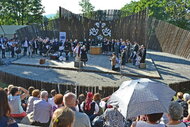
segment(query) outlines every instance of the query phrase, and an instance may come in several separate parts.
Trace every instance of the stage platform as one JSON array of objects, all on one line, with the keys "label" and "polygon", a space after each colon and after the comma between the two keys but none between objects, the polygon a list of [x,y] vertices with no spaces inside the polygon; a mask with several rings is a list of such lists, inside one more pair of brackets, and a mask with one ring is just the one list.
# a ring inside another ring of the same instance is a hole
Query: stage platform
[{"label": "stage platform", "polygon": [[[88,55],[89,61],[88,60],[87,65],[79,69],[74,67],[73,59],[71,59],[67,62],[62,62],[46,59],[46,63],[40,66],[39,62],[40,56],[35,56],[34,58],[24,57],[13,61],[12,64],[0,66],[0,70],[1,74],[5,74],[4,73],[17,76],[15,79],[7,78],[7,75],[4,76],[6,82],[7,81],[12,80],[19,83],[20,78],[28,79],[35,82],[31,82],[38,84],[38,81],[45,83],[64,84],[68,86],[72,85],[88,87],[95,87],[99,89],[103,88],[107,89],[109,87],[117,88],[124,81],[134,79],[147,77],[152,79],[158,81],[168,84],[173,84],[185,82],[190,82],[190,60],[180,57],[166,53],[153,51],[147,51],[147,69],[140,69],[132,65],[132,63],[127,63],[125,69],[120,72],[115,72],[111,70],[111,66],[109,60],[109,56],[103,55]],[[29,83],[29,80],[23,82]]]},{"label": "stage platform", "polygon": [[[75,71],[88,72],[101,73],[118,75],[125,76],[129,76],[141,78],[152,78],[159,79],[161,78],[153,62],[148,55],[146,61],[146,69],[141,69],[138,67],[131,64],[133,63],[126,63],[126,67],[120,70],[119,72],[111,70],[110,57],[107,55],[92,55],[88,54],[88,60],[87,65],[79,68],[74,67],[74,58],[71,57],[68,61],[65,61],[61,62],[57,60],[51,60],[47,57],[37,56],[32,58],[26,57],[24,57],[13,62],[12,64],[17,65],[26,66],[37,67],[55,69],[59,69]],[[46,59],[46,63],[44,64],[39,64],[40,59]]]}]

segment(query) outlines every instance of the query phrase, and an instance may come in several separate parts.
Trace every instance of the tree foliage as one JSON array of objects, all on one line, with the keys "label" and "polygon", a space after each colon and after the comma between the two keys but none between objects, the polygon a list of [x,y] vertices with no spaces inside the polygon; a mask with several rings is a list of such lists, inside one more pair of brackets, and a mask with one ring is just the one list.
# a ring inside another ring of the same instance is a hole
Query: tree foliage
[{"label": "tree foliage", "polygon": [[131,3],[127,4],[121,9],[122,13],[122,16],[125,16],[132,15],[138,12],[143,10],[148,9],[148,15],[157,18],[157,19],[166,21],[182,28],[190,30],[190,21],[189,23],[190,17],[190,0],[141,0],[137,1],[132,1]]},{"label": "tree foliage", "polygon": [[89,18],[92,17],[94,9],[94,7],[90,2],[89,0],[81,0],[79,3],[80,7],[81,5],[82,11],[84,16]]},{"label": "tree foliage", "polygon": [[15,24],[16,25],[22,25],[26,24],[39,23],[41,22],[43,17],[42,15],[44,12],[44,8],[41,3],[41,0],[1,0],[0,3],[0,24],[9,25]]}]

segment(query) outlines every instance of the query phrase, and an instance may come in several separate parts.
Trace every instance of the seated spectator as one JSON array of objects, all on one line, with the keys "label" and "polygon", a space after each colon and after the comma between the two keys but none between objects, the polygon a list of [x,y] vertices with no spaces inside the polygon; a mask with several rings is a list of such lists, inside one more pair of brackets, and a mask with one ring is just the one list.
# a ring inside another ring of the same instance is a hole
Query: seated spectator
[{"label": "seated spectator", "polygon": [[164,113],[153,113],[155,114],[150,114],[146,115],[147,119],[147,121],[139,121],[135,122],[130,126],[133,127],[165,127],[165,125],[164,124],[160,124],[159,122],[163,114]]},{"label": "seated spectator", "polygon": [[31,124],[33,125],[46,127],[49,126],[50,118],[52,114],[52,108],[51,104],[50,104],[47,102],[48,98],[48,92],[46,91],[42,91],[40,94],[40,100],[38,100],[34,101],[33,114],[34,112],[34,122]]},{"label": "seated spectator", "polygon": [[[99,107],[99,111],[97,115],[102,115],[103,113],[103,108],[101,106],[106,104],[105,103],[104,101],[101,101],[101,95],[99,93],[95,93],[97,94],[94,94],[93,98],[94,102],[96,102]],[[106,106],[102,106],[104,107]]]},{"label": "seated spectator", "polygon": [[171,103],[169,107],[169,115],[168,113],[169,122],[167,123],[167,127],[186,127],[186,125],[182,122],[180,121],[183,116],[183,108],[179,103],[175,102],[171,102]]},{"label": "seated spectator", "polygon": [[33,112],[33,103],[35,100],[39,100],[40,95],[40,91],[37,89],[36,89],[32,91],[32,96],[29,97],[28,100],[27,108],[26,113],[28,114],[32,112]]},{"label": "seated spectator", "polygon": [[54,100],[55,106],[53,106],[53,112],[57,109],[63,106],[63,95],[61,94],[57,94],[54,96]]},{"label": "seated spectator", "polygon": [[183,101],[180,103],[179,103],[183,108],[183,117],[187,117],[188,115],[188,106],[187,102],[190,98],[190,95],[188,93],[184,93],[183,96],[183,100],[185,101]]},{"label": "seated spectator", "polygon": [[86,99],[81,105],[81,107],[82,111],[88,115],[91,121],[93,120],[94,117],[95,119],[95,115],[98,114],[99,110],[99,108],[96,102],[93,101],[93,93],[92,92],[88,92],[87,95]]},{"label": "seated spectator", "polygon": [[15,86],[13,84],[9,84],[8,87],[8,94],[10,94],[11,88]]},{"label": "seated spectator", "polygon": [[124,127],[125,123],[123,115],[119,112],[118,107],[118,105],[114,103],[109,105],[112,105],[112,108],[107,108],[103,115],[103,117],[105,120],[105,127],[112,127],[116,126],[120,127]]},{"label": "seated spectator", "polygon": [[177,98],[176,102],[178,102],[183,108],[183,116],[186,117],[187,117],[188,113],[188,106],[187,101],[189,98],[189,94],[185,93],[184,95],[182,92],[178,92],[177,94]]},{"label": "seated spectator", "polygon": [[112,108],[112,106],[107,104],[108,100],[109,100],[110,96],[103,98],[100,100],[102,101],[101,106],[104,110],[104,111],[108,108]]},{"label": "seated spectator", "polygon": [[4,90],[7,94],[8,96],[8,88],[6,88],[8,87],[4,88]]},{"label": "seated spectator", "polygon": [[80,94],[78,97],[78,107],[77,105],[79,112],[83,112],[80,105],[81,105],[84,100],[85,102],[85,95],[84,94]]},{"label": "seated spectator", "polygon": [[28,89],[29,95],[30,96],[21,101],[22,102],[22,106],[25,112],[27,109],[28,98],[31,96],[32,96],[32,92],[35,88],[32,86],[31,85]]},{"label": "seated spectator", "polygon": [[90,121],[88,117],[85,113],[77,112],[75,108],[77,105],[77,98],[75,94],[70,92],[64,95],[64,100],[63,100],[66,107],[68,107],[74,111],[75,112],[75,116],[74,127],[91,127],[91,125]]},{"label": "seated spectator", "polygon": [[58,109],[54,112],[52,119],[52,122],[50,123],[52,123],[51,127],[73,127],[74,119],[75,116],[74,113],[70,108],[66,107],[62,107]]},{"label": "seated spectator", "polygon": [[51,98],[48,99],[48,101],[52,106],[52,108],[57,105],[54,103],[54,97],[57,93],[55,89],[54,89],[50,91],[52,92],[49,94],[51,94]]},{"label": "seated spectator", "polygon": [[11,110],[8,103],[7,93],[1,88],[0,89],[0,127],[18,127],[17,123],[16,122],[13,118],[10,117]]},{"label": "seated spectator", "polygon": [[32,86],[31,85],[28,89],[29,93],[29,96],[32,96],[32,93],[35,88]]},{"label": "seated spectator", "polygon": [[184,93],[183,96],[184,101],[188,102],[186,101],[190,100],[190,94],[186,93]]},{"label": "seated spectator", "polygon": [[190,122],[190,100],[187,101],[188,107],[188,116],[183,118],[184,122]]},{"label": "seated spectator", "polygon": [[177,95],[177,100],[175,100],[179,103],[183,101],[182,98],[183,100],[183,93],[182,92],[178,92]]},{"label": "seated spectator", "polygon": [[[11,110],[11,117],[15,118],[17,122],[20,122],[21,119],[26,116],[26,113],[23,109],[21,105],[21,100],[23,100],[29,95],[27,90],[21,87],[17,87],[15,86],[13,87],[12,87],[10,91],[10,95],[8,97]],[[25,93],[21,94],[21,91]]]}]

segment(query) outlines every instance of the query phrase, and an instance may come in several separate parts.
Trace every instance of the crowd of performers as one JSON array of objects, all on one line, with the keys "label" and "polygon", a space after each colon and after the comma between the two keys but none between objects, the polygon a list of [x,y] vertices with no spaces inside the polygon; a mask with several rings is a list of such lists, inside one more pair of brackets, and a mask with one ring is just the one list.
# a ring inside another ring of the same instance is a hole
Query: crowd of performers
[{"label": "crowd of performers", "polygon": [[102,50],[103,54],[107,54],[108,56],[111,52],[112,53],[112,57],[110,58],[112,67],[112,70],[118,70],[117,64],[122,68],[124,68],[126,63],[131,62],[136,66],[139,66],[140,63],[145,63],[146,53],[146,49],[142,44],[141,46],[136,42],[132,43],[128,40],[125,41],[121,39],[113,39],[111,40],[105,39],[102,41],[97,42],[92,39],[84,39],[83,41],[79,41],[76,39],[72,40],[72,39],[64,41],[59,41],[58,39],[54,39],[44,38],[39,37],[29,40],[26,36],[25,39],[21,41],[17,39],[11,39],[9,40],[5,37],[1,36],[0,39],[0,48],[2,51],[2,58],[6,58],[6,53],[4,52],[9,52],[9,53],[11,57],[15,57],[21,55],[25,56],[34,57],[35,55],[39,55],[46,56],[52,55],[57,58],[61,61],[65,61],[69,60],[70,57],[74,57],[78,59],[80,59],[80,61],[84,62],[84,66],[88,60],[87,54],[89,51],[91,46],[99,45],[102,46]]},{"label": "crowd of performers", "polygon": [[[125,68],[125,64],[127,63],[131,63],[135,66],[137,66],[139,67],[141,63],[145,63],[146,55],[146,49],[144,45],[140,45],[136,42],[135,41],[133,45],[129,40],[123,41],[122,42],[122,38],[120,41],[118,40],[117,39],[115,43],[114,41],[113,50],[111,51],[115,51],[112,53],[112,57],[110,58],[112,67],[112,70],[116,71],[120,71],[118,70]],[[118,64],[118,67],[115,66]]]},{"label": "crowd of performers", "polygon": [[17,56],[22,56],[20,55],[26,56],[33,57],[36,55],[48,56],[52,55],[57,57],[60,61],[69,59],[69,57],[79,56],[81,61],[82,61],[85,63],[86,63],[88,59],[87,56],[87,52],[89,51],[91,40],[87,41],[79,42],[77,39],[73,40],[71,39],[64,42],[62,41],[58,41],[58,39],[54,39],[50,40],[49,38],[42,38],[38,37],[31,40],[28,40],[27,36],[24,40],[21,41],[17,39],[11,39],[9,40],[5,37],[1,36],[0,39],[0,48],[2,51],[2,58],[6,58],[6,52],[9,52],[9,55],[13,58]]}]

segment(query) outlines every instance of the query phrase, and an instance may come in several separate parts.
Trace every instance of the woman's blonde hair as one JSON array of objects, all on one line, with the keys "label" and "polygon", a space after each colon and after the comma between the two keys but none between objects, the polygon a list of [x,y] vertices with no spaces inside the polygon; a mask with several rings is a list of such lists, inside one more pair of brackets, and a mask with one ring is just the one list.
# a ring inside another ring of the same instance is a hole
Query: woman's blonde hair
[{"label": "woman's blonde hair", "polygon": [[32,92],[32,96],[35,97],[39,97],[40,93],[41,92],[37,89],[34,89]]},{"label": "woman's blonde hair", "polygon": [[58,108],[54,113],[52,119],[52,126],[55,127],[71,127],[74,121],[74,113],[70,108],[66,107],[60,107],[62,108]]}]

